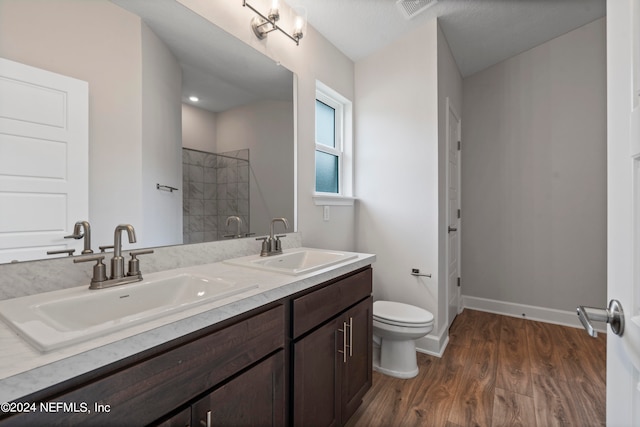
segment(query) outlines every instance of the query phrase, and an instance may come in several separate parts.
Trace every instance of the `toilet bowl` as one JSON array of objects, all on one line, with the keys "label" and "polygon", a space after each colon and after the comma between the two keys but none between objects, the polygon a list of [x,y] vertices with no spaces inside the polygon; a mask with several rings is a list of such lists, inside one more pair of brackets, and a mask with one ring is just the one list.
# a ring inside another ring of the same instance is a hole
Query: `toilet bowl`
[{"label": "toilet bowl", "polygon": [[416,376],[419,370],[417,364],[415,340],[428,334],[433,328],[433,314],[421,308],[402,303],[386,301],[376,301],[373,305],[373,318],[374,352],[373,369],[380,373],[399,378],[411,378]]}]

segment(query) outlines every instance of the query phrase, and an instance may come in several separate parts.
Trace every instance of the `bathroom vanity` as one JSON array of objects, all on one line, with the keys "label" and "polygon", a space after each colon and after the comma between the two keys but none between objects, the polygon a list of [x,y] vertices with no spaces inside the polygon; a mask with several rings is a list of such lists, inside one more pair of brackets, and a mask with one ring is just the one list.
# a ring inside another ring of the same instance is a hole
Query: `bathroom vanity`
[{"label": "bathroom vanity", "polygon": [[[281,274],[251,271],[274,285],[243,299],[236,296],[238,309],[232,303],[211,309],[202,315],[221,309],[233,314],[225,319],[85,372],[13,400],[11,413],[0,413],[0,425],[161,425],[165,426],[256,425],[343,425],[354,412],[371,384],[372,332],[372,256],[361,256],[335,267],[299,277],[287,277]],[[225,271],[248,270],[240,267],[226,267]]]}]

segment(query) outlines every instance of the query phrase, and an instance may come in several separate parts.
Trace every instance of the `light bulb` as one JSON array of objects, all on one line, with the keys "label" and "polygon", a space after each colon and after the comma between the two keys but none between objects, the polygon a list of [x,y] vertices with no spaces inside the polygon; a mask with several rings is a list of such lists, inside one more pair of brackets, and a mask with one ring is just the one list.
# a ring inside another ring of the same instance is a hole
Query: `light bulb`
[{"label": "light bulb", "polygon": [[303,32],[305,24],[305,19],[301,16],[296,16],[294,24],[293,36],[298,39],[301,39],[303,36]]},{"label": "light bulb", "polygon": [[269,11],[268,18],[273,22],[278,21],[280,17],[279,12],[279,0],[272,0],[271,7]]}]

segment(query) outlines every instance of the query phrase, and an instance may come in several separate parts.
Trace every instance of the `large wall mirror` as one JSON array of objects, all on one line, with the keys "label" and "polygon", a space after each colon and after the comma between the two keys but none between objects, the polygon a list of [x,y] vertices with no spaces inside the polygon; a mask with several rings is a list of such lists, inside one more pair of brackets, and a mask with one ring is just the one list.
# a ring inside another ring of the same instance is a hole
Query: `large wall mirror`
[{"label": "large wall mirror", "polygon": [[[71,234],[75,221],[89,220],[92,232],[92,249],[97,252],[98,246],[112,244],[114,226],[120,223],[132,223],[139,237],[135,248],[194,243],[267,234],[271,218],[287,217],[295,232],[294,163],[294,78],[293,73],[177,2],[170,0],[116,0],[24,2],[13,0],[0,0],[0,57],[88,82],[89,92],[89,218],[66,218],[65,229],[57,232]],[[46,250],[74,247],[80,252],[83,243],[64,239],[35,251],[13,254],[0,246],[0,262],[48,258]]]}]

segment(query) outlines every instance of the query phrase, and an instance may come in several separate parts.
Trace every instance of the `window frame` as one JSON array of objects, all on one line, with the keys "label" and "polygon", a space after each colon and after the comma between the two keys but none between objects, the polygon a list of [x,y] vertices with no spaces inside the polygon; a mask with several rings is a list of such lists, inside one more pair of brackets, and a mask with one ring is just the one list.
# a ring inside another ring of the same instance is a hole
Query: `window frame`
[{"label": "window frame", "polygon": [[316,90],[316,102],[321,102],[334,110],[334,138],[335,148],[318,142],[316,138],[318,125],[317,120],[317,107],[315,111],[315,133],[314,137],[315,143],[315,147],[314,156],[318,151],[335,156],[338,158],[338,169],[337,174],[338,186],[337,193],[331,192],[320,192],[315,190],[317,187],[317,182],[314,183],[314,194],[319,195],[343,196],[343,166],[344,144],[344,129],[343,125],[344,119],[344,108],[343,104],[332,97],[321,91]]}]

